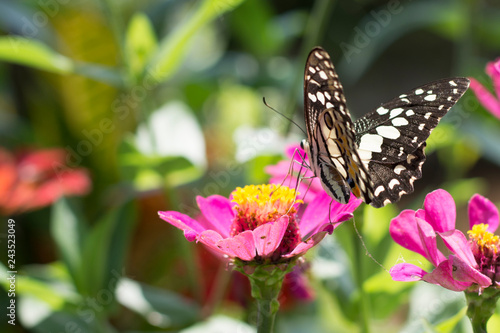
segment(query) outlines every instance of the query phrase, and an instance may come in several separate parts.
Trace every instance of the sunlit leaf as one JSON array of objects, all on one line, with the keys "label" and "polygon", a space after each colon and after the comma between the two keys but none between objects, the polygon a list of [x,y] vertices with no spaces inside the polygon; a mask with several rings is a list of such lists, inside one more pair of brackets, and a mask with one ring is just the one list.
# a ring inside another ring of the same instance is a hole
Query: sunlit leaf
[{"label": "sunlit leaf", "polygon": [[222,15],[226,12],[232,10],[245,0],[204,0],[200,5],[183,24],[161,41],[158,50],[149,65],[148,73],[152,81],[160,83],[168,79],[177,69],[181,63],[185,54],[188,45],[195,33],[205,25],[217,17]]},{"label": "sunlit leaf", "polygon": [[16,36],[2,36],[0,39],[0,60],[7,61],[40,69],[61,74],[70,73],[74,71],[74,64],[72,60],[56,52],[46,45],[39,41],[32,39]]},{"label": "sunlit leaf", "polygon": [[147,62],[157,47],[157,42],[153,27],[148,17],[142,13],[136,13],[132,18],[128,27],[125,44],[126,60],[127,58],[128,68],[131,76],[137,80],[143,72]]},{"label": "sunlit leaf", "polygon": [[449,333],[457,331],[455,330],[457,325],[462,319],[466,317],[467,307],[465,307],[455,315],[443,321],[442,321],[434,327],[435,331],[439,333]]},{"label": "sunlit leaf", "polygon": [[152,325],[163,328],[172,327],[184,326],[193,322],[198,319],[200,309],[197,305],[189,301],[180,295],[170,291],[146,285],[136,281],[126,278],[122,278],[119,283],[116,292],[118,302],[129,309],[143,316]]},{"label": "sunlit leaf", "polygon": [[87,235],[86,225],[77,209],[64,197],[54,204],[51,219],[51,234],[57,246],[62,259],[71,275],[78,290],[82,285],[80,270],[82,259],[83,243]]}]

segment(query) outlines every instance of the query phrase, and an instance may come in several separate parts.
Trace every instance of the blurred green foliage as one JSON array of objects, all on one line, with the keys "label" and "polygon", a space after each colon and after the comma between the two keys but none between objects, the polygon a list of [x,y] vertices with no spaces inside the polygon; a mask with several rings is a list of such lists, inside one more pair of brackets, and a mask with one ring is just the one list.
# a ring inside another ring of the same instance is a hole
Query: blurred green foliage
[{"label": "blurred green foliage", "polygon": [[[449,75],[472,76],[491,88],[483,66],[500,55],[500,5],[493,1],[383,1],[373,0],[355,1],[173,0],[126,1],[114,0],[23,0],[0,1],[0,145],[6,149],[60,147],[66,151],[69,166],[89,169],[94,190],[84,198],[61,199],[48,208],[3,218],[16,220],[17,331],[44,332],[142,332],[151,331],[192,332],[214,330],[218,332],[253,331],[247,324],[248,299],[226,297],[232,285],[245,290],[215,259],[207,260],[197,244],[187,243],[180,232],[158,219],[157,210],[176,210],[196,215],[196,195],[228,194],[237,186],[268,181],[263,168],[282,159],[286,144],[299,142],[304,135],[288,121],[263,105],[262,96],[274,108],[302,124],[302,78],[306,53],[317,43],[330,52],[344,86],[352,114],[358,117],[411,87]],[[311,267],[306,274],[317,297],[310,303],[295,302],[278,314],[278,332],[351,332],[355,331],[414,332],[471,332],[463,311],[464,302],[461,294],[441,294],[431,285],[393,282],[386,270],[399,260],[420,263],[421,258],[393,243],[388,233],[389,222],[402,208],[419,208],[427,191],[442,187],[453,193],[462,214],[469,197],[478,191],[499,204],[500,121],[484,110],[469,92],[429,138],[423,179],[416,183],[416,191],[396,205],[377,210],[367,207],[355,216],[357,231],[349,221],[307,255]],[[8,282],[1,280],[0,307],[7,307]],[[1,228],[1,258],[5,264],[6,227]],[[492,332],[499,327],[500,318],[497,313],[490,322]],[[5,320],[0,321],[1,332],[15,331]],[[370,323],[362,323],[359,313],[369,314]],[[465,225],[466,217],[459,213],[459,222]],[[2,277],[8,270],[2,263]]]}]

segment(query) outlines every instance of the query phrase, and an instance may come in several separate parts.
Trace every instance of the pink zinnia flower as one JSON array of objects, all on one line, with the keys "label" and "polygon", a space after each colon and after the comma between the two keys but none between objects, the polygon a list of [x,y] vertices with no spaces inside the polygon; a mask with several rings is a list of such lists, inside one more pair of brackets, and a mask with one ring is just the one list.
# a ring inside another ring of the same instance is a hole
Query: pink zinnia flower
[{"label": "pink zinnia flower", "polygon": [[[305,152],[298,144],[287,146],[285,153],[288,158],[287,160],[283,160],[274,165],[266,166],[265,171],[271,175],[270,183],[279,184],[283,184],[294,189],[296,186],[299,193],[306,194],[303,199],[306,202],[313,201],[316,194],[321,193],[325,193],[321,185],[319,178],[314,176],[313,172],[308,168],[301,165],[305,162],[309,166],[309,162]],[[297,187],[297,180],[301,178],[306,179],[299,182],[299,186]]]},{"label": "pink zinnia flower", "polygon": [[85,195],[90,191],[91,182],[86,170],[81,168],[74,169],[66,168],[65,163],[66,153],[61,149],[50,149],[30,151],[14,155],[0,147],[0,213],[7,215],[40,208],[51,204],[62,196]]},{"label": "pink zinnia flower", "polygon": [[[454,200],[449,193],[443,190],[437,190],[427,195],[424,204],[424,208],[416,211],[406,209],[391,221],[390,234],[397,243],[406,248],[422,255],[436,267],[433,271],[429,273],[415,265],[407,263],[400,263],[391,268],[390,273],[393,279],[397,281],[412,281],[421,280],[438,285],[454,291],[482,292],[487,287],[498,287],[500,279],[500,264],[498,254],[500,247],[499,237],[493,234],[499,224],[499,214],[497,208],[487,199],[477,194],[470,199],[468,210],[470,229],[468,233],[469,239],[459,230],[455,229],[456,209]],[[439,235],[451,253],[447,257],[437,248],[436,235]]]},{"label": "pink zinnia flower", "polygon": [[359,206],[362,200],[354,199],[346,205],[333,202],[329,213],[331,198],[325,193],[319,196],[305,208],[300,217],[297,213],[302,200],[296,200],[296,192],[288,187],[271,185],[252,185],[236,189],[231,195],[231,199],[217,195],[213,195],[206,198],[197,197],[197,202],[202,214],[197,220],[175,211],[159,212],[160,217],[174,226],[182,230],[187,240],[200,242],[215,252],[227,258],[240,260],[245,263],[264,264],[274,264],[285,263],[302,255],[321,240],[341,222],[350,219],[354,210]]},{"label": "pink zinnia flower", "polygon": [[475,94],[480,103],[495,116],[500,119],[500,57],[495,61],[489,62],[486,67],[486,73],[491,77],[496,96],[493,94],[476,80],[474,78],[470,78],[470,88]]}]

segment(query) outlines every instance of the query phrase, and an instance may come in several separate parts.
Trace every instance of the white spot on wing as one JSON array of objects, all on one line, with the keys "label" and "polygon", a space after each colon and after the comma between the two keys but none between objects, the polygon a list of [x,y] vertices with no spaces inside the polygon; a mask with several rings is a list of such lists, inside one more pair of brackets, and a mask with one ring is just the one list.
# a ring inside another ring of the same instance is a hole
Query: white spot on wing
[{"label": "white spot on wing", "polygon": [[389,109],[387,109],[381,106],[382,107],[380,107],[376,110],[378,114],[379,113],[381,115],[383,115],[389,112]]},{"label": "white spot on wing", "polygon": [[423,130],[424,126],[425,128],[425,123],[421,123],[418,127],[419,130]]},{"label": "white spot on wing", "polygon": [[325,80],[329,79],[328,78],[328,77],[324,71],[321,71],[318,73],[321,78]]},{"label": "white spot on wing", "polygon": [[395,126],[404,126],[409,124],[408,120],[402,117],[397,117],[392,120],[392,124]]},{"label": "white spot on wing", "polygon": [[457,84],[452,80],[448,82],[450,83],[449,84],[452,86],[457,86]]},{"label": "white spot on wing", "polygon": [[312,102],[316,102],[317,100],[316,96],[314,94],[308,93],[309,100],[310,99]]},{"label": "white spot on wing", "polygon": [[329,102],[327,102],[325,106],[328,108],[332,108],[333,106],[333,104]]},{"label": "white spot on wing", "polygon": [[427,112],[424,116],[425,119],[429,119],[432,114],[431,112]]},{"label": "white spot on wing", "polygon": [[402,171],[406,170],[406,167],[400,164],[398,165],[396,165],[395,169],[394,167],[394,171],[398,176]]},{"label": "white spot on wing", "polygon": [[325,103],[325,98],[322,92],[318,91],[316,94],[317,98],[321,103],[322,104],[324,105]]},{"label": "white spot on wing", "polygon": [[412,110],[407,110],[406,112],[406,116],[411,116],[415,115],[415,112]]},{"label": "white spot on wing", "polygon": [[377,187],[374,192],[374,195],[377,196],[386,189],[381,185]]},{"label": "white spot on wing", "polygon": [[310,66],[309,69],[310,72],[314,74],[316,71],[314,68],[315,67]]},{"label": "white spot on wing", "polygon": [[425,99],[423,100],[432,101],[436,100],[437,95],[433,94],[431,94],[429,95],[423,98]]},{"label": "white spot on wing", "polygon": [[400,133],[398,129],[393,126],[378,126],[376,129],[376,130],[379,135],[389,139],[397,139],[400,135]]},{"label": "white spot on wing", "polygon": [[389,183],[389,188],[392,189],[397,185],[401,184],[400,183],[398,179],[392,179]]},{"label": "white spot on wing", "polygon": [[404,110],[403,108],[396,108],[392,110],[391,110],[390,114],[390,118],[393,118],[401,114]]},{"label": "white spot on wing", "polygon": [[416,91],[415,89],[415,94],[418,95],[422,94],[424,91],[423,89],[417,89]]},{"label": "white spot on wing", "polygon": [[361,137],[359,148],[359,149],[374,152],[380,152],[382,151],[381,146],[383,142],[383,137],[379,135],[375,134],[366,134]]}]

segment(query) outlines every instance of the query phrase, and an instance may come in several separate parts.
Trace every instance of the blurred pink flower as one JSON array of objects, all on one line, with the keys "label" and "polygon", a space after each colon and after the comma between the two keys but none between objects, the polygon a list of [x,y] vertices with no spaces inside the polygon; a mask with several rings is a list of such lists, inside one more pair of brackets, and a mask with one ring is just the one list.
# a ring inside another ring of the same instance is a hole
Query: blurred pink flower
[{"label": "blurred pink flower", "polygon": [[476,80],[474,78],[470,78],[470,88],[475,94],[480,103],[495,116],[500,119],[500,57],[496,60],[488,63],[486,67],[486,73],[491,77],[496,96],[493,94]]},{"label": "blurred pink flower", "polygon": [[66,155],[64,149],[50,149],[30,151],[14,155],[4,149],[0,148],[0,213],[7,215],[40,208],[51,204],[62,196],[85,195],[90,191],[91,182],[86,170],[82,168],[70,169],[65,167],[65,161]]},{"label": "blurred pink flower", "polygon": [[187,240],[201,242],[213,251],[227,258],[262,264],[274,264],[285,263],[296,257],[303,255],[309,249],[320,242],[326,234],[330,233],[342,222],[352,218],[353,212],[360,204],[362,200],[355,199],[345,205],[333,202],[330,207],[331,198],[325,193],[317,196],[315,200],[307,205],[299,217],[297,211],[302,202],[296,199],[296,192],[288,187],[271,185],[252,185],[236,189],[231,195],[231,199],[217,195],[213,195],[206,198],[197,197],[197,202],[202,214],[198,220],[174,211],[159,212],[160,217],[164,220],[183,231]]},{"label": "blurred pink flower", "polygon": [[[471,198],[468,209],[470,228],[468,232],[470,240],[459,230],[455,229],[456,209],[454,200],[448,192],[440,189],[428,194],[425,199],[424,208],[416,211],[406,209],[391,221],[390,234],[395,241],[402,246],[423,256],[433,264],[436,268],[429,273],[415,265],[407,263],[400,263],[391,268],[390,273],[393,279],[397,281],[412,281],[421,280],[438,285],[454,291],[481,291],[490,286],[497,286],[500,279],[500,267],[498,253],[500,246],[499,237],[493,234],[499,224],[499,216],[497,208],[487,199],[477,194]],[[444,243],[451,253],[447,258],[437,247],[436,234],[440,236]]]}]

